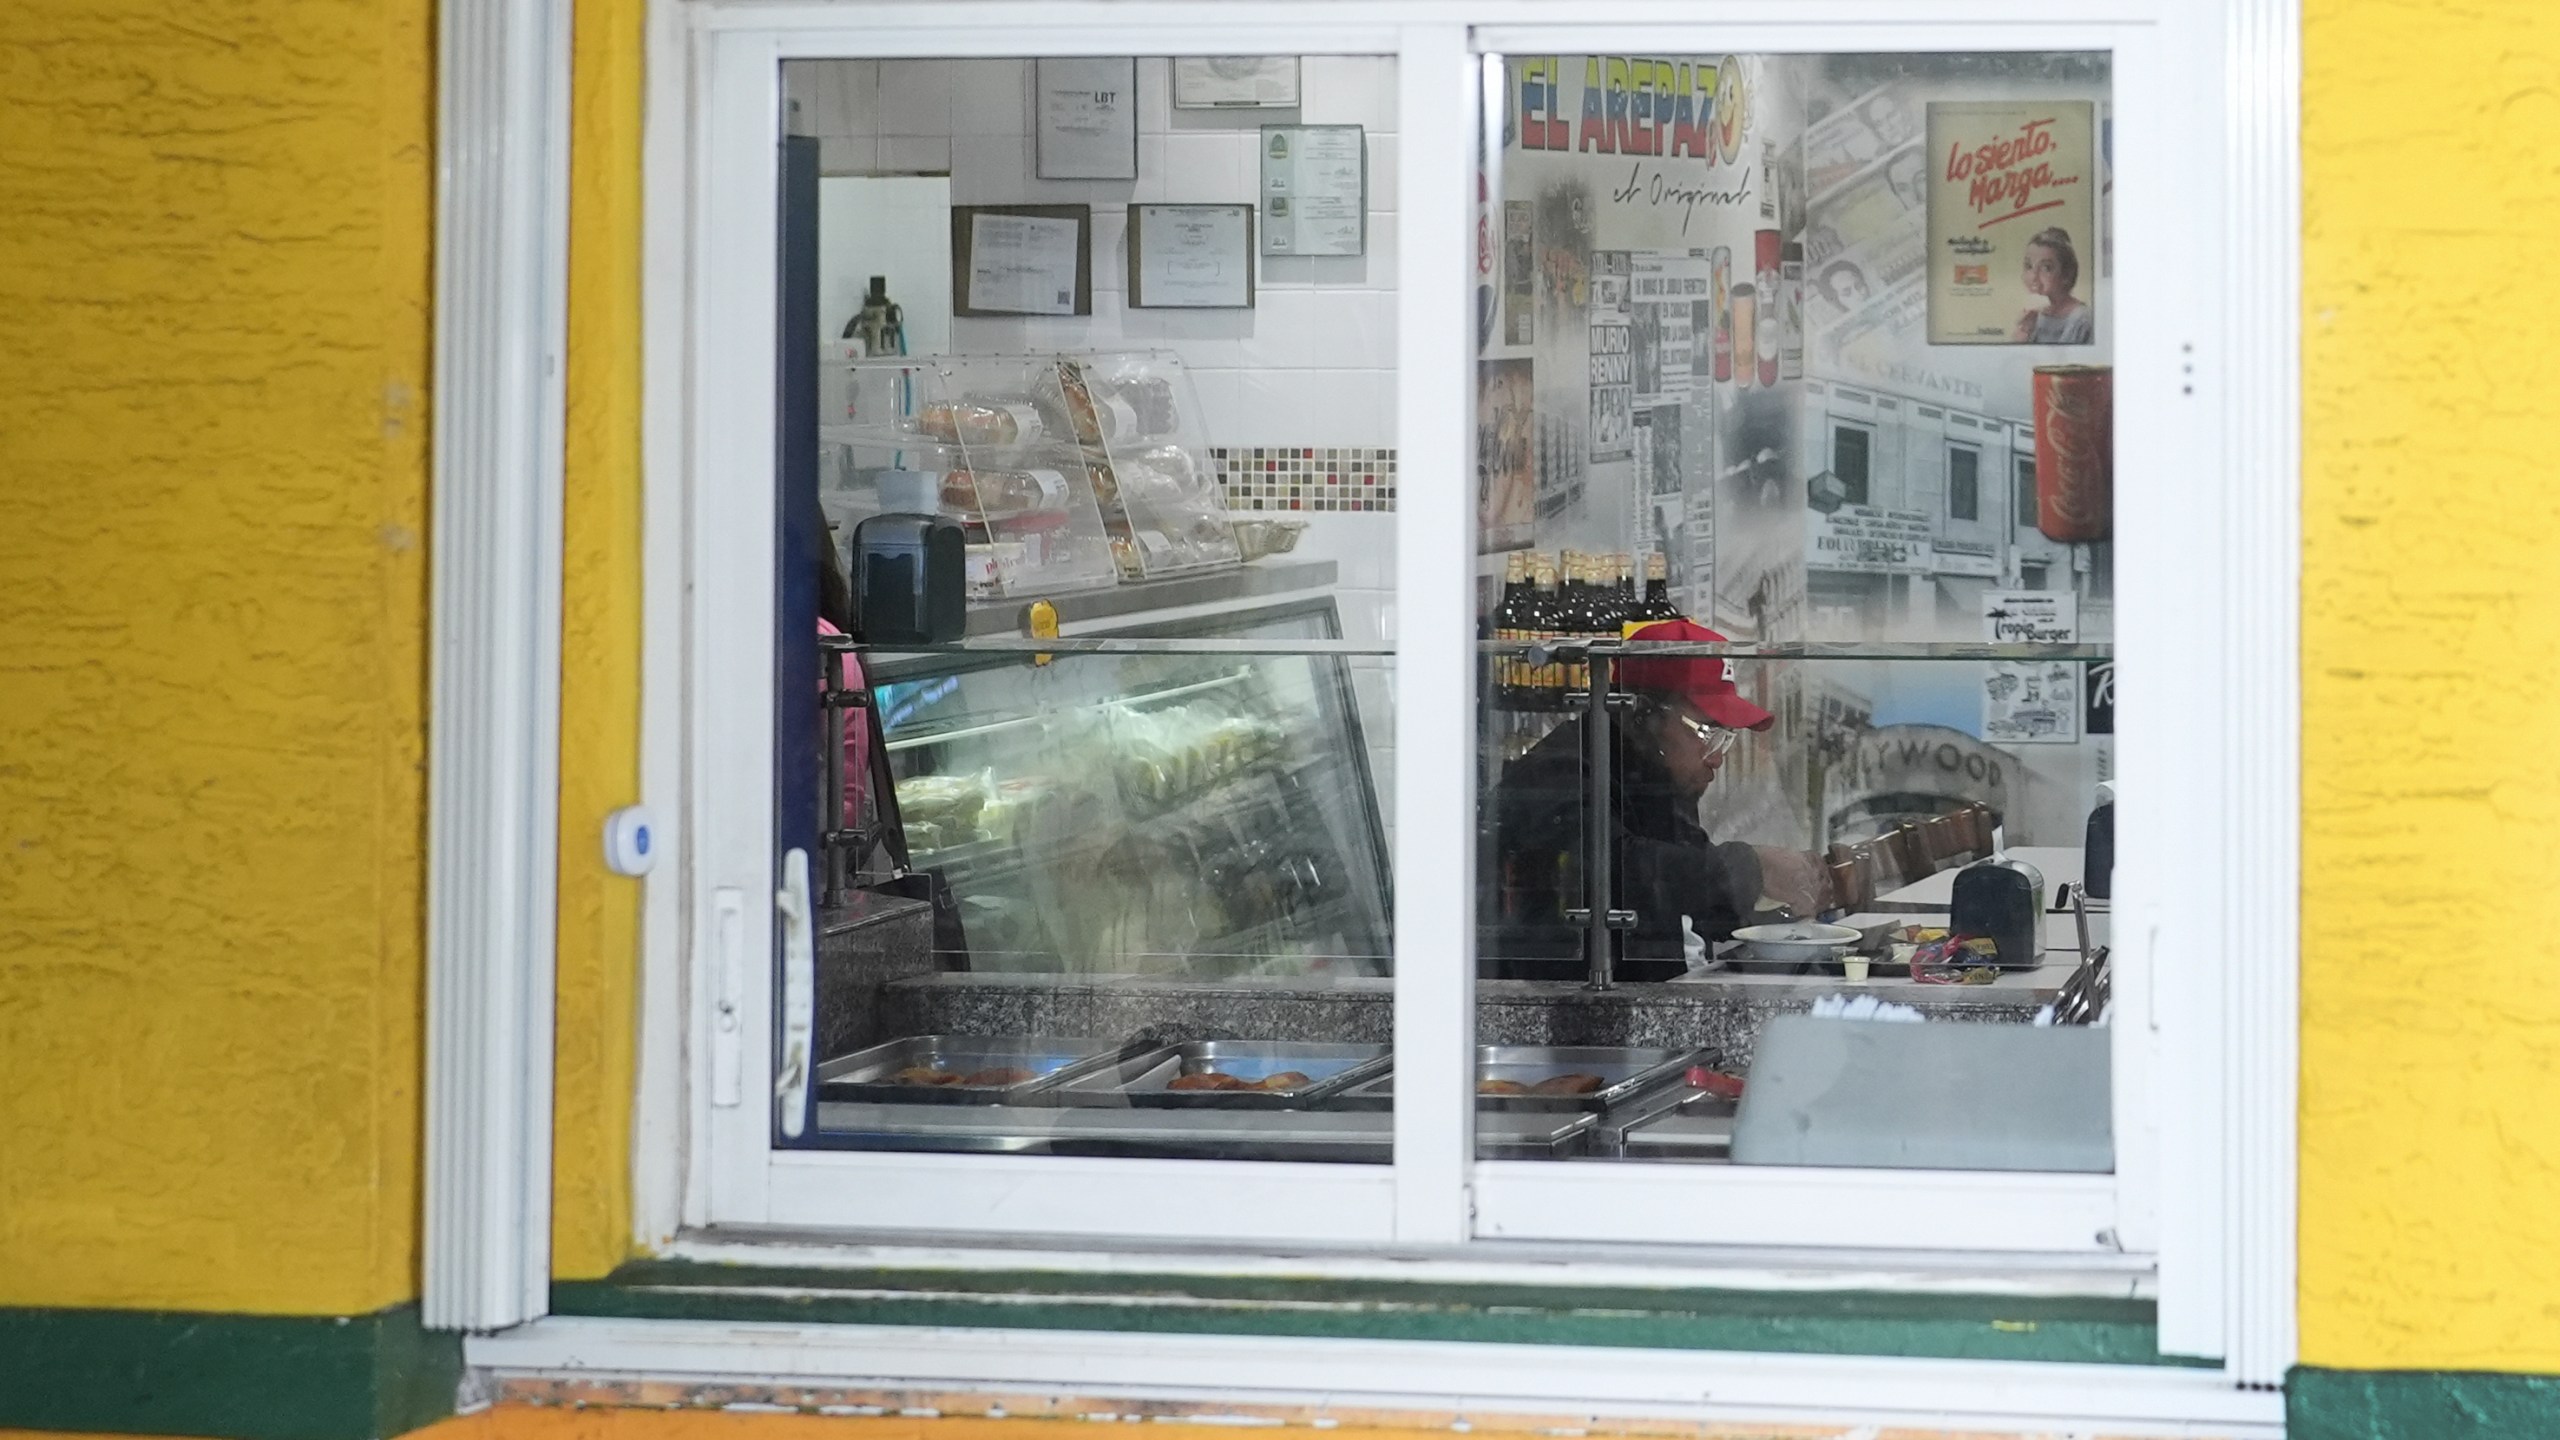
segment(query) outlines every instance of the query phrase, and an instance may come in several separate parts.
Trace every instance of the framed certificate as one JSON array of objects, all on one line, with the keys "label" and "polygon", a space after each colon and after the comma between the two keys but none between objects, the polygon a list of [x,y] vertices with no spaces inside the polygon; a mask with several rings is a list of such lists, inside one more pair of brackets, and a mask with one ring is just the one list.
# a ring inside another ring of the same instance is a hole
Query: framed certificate
[{"label": "framed certificate", "polygon": [[967,317],[1022,315],[1079,316],[1091,314],[1091,210],[1085,205],[956,206],[951,210],[952,238],[953,315]]},{"label": "framed certificate", "polygon": [[1135,59],[1119,58],[1046,58],[1035,61],[1036,175],[1042,179],[1136,180],[1138,159]]},{"label": "framed certificate", "polygon": [[1358,125],[1262,126],[1260,132],[1260,249],[1263,256],[1359,256],[1365,252],[1366,176],[1365,129]]},{"label": "framed certificate", "polygon": [[1300,103],[1300,62],[1296,56],[1265,57],[1175,57],[1171,62],[1174,107],[1190,109],[1239,108],[1296,108]]},{"label": "framed certificate", "polygon": [[1128,207],[1128,304],[1133,308],[1252,308],[1254,301],[1253,205],[1246,204],[1135,204]]}]

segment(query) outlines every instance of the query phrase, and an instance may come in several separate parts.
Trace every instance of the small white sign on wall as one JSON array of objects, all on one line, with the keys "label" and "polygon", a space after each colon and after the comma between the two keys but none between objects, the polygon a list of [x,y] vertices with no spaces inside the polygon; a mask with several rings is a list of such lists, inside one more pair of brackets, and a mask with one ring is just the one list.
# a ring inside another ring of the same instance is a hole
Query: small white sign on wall
[{"label": "small white sign on wall", "polygon": [[1136,74],[1134,58],[1076,58],[1042,58],[1035,63],[1037,177],[1043,179],[1135,180],[1138,176]]},{"label": "small white sign on wall", "polygon": [[1300,62],[1296,56],[1263,56],[1259,57],[1176,57],[1171,61],[1174,108],[1296,108],[1300,102]]}]

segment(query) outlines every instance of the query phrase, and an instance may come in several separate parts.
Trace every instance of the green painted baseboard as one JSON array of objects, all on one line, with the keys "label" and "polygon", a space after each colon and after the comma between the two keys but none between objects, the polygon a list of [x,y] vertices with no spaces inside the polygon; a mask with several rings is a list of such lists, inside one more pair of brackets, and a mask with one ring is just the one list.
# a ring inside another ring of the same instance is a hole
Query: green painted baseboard
[{"label": "green painted baseboard", "polygon": [[553,1313],[608,1317],[1344,1337],[2161,1365],[2188,1363],[2159,1355],[2154,1307],[2148,1301],[1802,1292],[1682,1291],[1149,1275],[821,1270],[643,1261],[600,1281],[554,1284]]},{"label": "green painted baseboard", "polygon": [[2302,1367],[2291,1372],[2287,1385],[2288,1440],[2519,1440],[2560,1435],[2560,1376],[2434,1371],[2349,1371]]},{"label": "green painted baseboard", "polygon": [[372,1314],[348,1317],[290,1317],[188,1312],[0,1308],[0,1428],[231,1437],[241,1440],[383,1440],[452,1413],[461,1367],[460,1336],[424,1331],[414,1305],[400,1305]]}]

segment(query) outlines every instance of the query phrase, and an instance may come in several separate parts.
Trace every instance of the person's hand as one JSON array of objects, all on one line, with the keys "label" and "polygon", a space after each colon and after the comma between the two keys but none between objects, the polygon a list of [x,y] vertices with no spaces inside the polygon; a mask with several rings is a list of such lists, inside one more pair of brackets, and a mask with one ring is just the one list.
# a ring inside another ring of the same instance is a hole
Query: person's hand
[{"label": "person's hand", "polygon": [[1799,916],[1814,916],[1825,908],[1824,883],[1827,873],[1819,857],[1787,848],[1754,846],[1761,877],[1759,898],[1775,902]]},{"label": "person's hand", "polygon": [[2034,336],[2038,314],[2036,310],[2030,309],[2023,312],[2013,327],[2012,338],[2015,343],[2032,343]]}]

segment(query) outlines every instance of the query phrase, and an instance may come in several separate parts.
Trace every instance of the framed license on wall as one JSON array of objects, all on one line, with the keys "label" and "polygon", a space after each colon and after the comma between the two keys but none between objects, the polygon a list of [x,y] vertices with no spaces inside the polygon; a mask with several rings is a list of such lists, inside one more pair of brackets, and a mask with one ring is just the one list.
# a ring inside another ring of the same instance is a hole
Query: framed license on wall
[{"label": "framed license on wall", "polygon": [[1128,207],[1128,296],[1132,308],[1251,308],[1254,303],[1254,206],[1247,204],[1136,204]]}]

